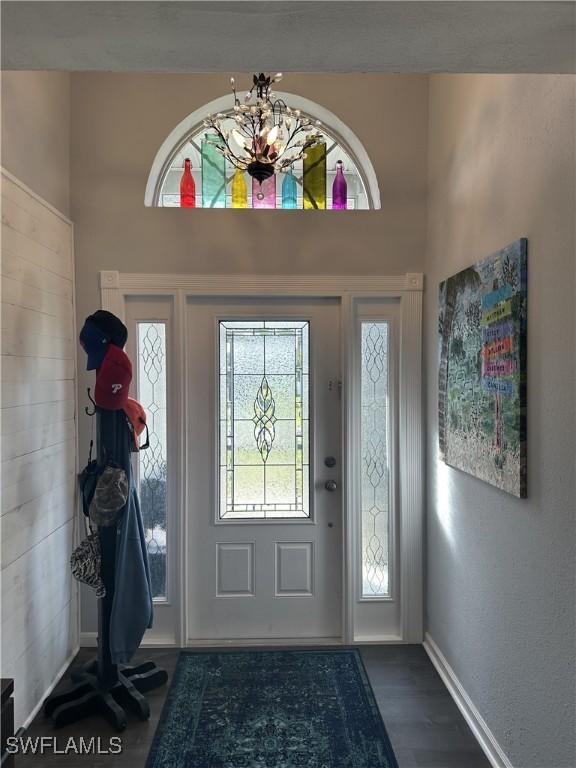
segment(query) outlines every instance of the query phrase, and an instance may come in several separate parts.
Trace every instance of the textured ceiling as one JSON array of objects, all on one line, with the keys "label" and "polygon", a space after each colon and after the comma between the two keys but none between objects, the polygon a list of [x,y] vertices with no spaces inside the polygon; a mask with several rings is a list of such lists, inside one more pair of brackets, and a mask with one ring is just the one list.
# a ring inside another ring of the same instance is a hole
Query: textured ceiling
[{"label": "textured ceiling", "polygon": [[518,72],[575,72],[575,3],[569,2],[371,2],[365,0],[330,2],[256,2],[237,0],[233,2],[98,2],[14,2],[2,1],[2,65],[4,69],[34,69],[174,72],[267,71]]}]

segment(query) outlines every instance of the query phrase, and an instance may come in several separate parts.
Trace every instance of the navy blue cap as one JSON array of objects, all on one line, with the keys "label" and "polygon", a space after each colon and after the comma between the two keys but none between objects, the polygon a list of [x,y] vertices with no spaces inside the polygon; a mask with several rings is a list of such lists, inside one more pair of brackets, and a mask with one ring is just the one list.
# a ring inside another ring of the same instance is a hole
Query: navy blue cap
[{"label": "navy blue cap", "polygon": [[110,312],[105,310],[98,310],[86,318],[96,325],[105,335],[112,344],[121,348],[125,346],[128,334],[126,327],[119,318]]},{"label": "navy blue cap", "polygon": [[110,341],[109,336],[103,331],[92,321],[88,318],[85,322],[79,336],[80,342],[87,354],[87,370],[94,370],[100,368],[107,351]]}]

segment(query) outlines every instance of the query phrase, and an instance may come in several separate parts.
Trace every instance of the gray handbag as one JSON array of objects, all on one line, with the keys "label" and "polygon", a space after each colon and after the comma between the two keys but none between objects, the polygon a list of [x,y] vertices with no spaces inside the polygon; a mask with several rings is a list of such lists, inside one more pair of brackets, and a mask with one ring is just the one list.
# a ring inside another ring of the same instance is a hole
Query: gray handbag
[{"label": "gray handbag", "polygon": [[89,507],[89,518],[95,525],[105,527],[113,525],[117,522],[126,504],[128,497],[128,479],[125,470],[113,465],[107,465],[99,475]]},{"label": "gray handbag", "polygon": [[87,536],[73,551],[70,560],[71,570],[73,575],[77,580],[95,590],[97,597],[101,598],[106,595],[106,589],[103,581],[101,577],[101,554],[99,534],[91,531]]}]

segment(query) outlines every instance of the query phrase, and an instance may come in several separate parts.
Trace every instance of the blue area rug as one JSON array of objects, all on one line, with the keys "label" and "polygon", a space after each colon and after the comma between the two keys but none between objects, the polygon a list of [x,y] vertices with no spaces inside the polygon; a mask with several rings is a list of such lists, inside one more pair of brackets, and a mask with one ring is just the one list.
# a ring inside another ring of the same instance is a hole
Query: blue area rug
[{"label": "blue area rug", "polygon": [[359,653],[356,649],[319,650],[204,652],[182,652],[170,688],[147,762],[147,768],[398,768],[395,758]]}]

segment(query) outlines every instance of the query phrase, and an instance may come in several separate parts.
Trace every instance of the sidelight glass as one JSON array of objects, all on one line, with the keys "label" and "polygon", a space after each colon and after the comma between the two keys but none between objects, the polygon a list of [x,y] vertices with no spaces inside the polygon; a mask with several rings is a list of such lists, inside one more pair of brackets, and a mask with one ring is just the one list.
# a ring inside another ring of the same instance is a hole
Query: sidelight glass
[{"label": "sidelight glass", "polygon": [[361,505],[362,527],[362,598],[386,597],[389,593],[389,520],[390,516],[389,425],[389,327],[387,322],[362,322],[361,327]]},{"label": "sidelight glass", "polygon": [[219,429],[220,519],[305,518],[309,516],[309,325],[307,321],[221,321],[219,325],[220,363],[219,375],[220,385]]},{"label": "sidelight glass", "polygon": [[146,538],[153,598],[166,599],[167,549],[167,372],[166,326],[164,322],[138,322],[137,327],[138,365],[138,398],[146,412],[150,448],[138,452],[139,498]]}]

